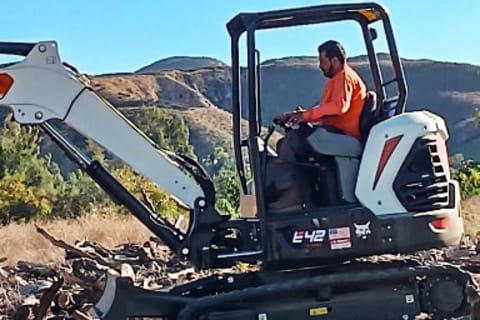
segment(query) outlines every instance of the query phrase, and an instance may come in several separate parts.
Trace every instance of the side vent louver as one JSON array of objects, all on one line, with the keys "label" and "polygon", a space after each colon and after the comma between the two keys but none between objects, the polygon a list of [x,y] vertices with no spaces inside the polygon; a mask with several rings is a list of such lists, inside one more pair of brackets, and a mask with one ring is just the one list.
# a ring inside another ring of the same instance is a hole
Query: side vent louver
[{"label": "side vent louver", "polygon": [[449,206],[449,186],[447,176],[447,171],[450,168],[444,168],[439,151],[445,149],[437,147],[439,143],[444,143],[444,141],[434,135],[429,135],[416,140],[404,162],[394,182],[394,189],[402,205],[409,211],[425,211],[438,209]]}]

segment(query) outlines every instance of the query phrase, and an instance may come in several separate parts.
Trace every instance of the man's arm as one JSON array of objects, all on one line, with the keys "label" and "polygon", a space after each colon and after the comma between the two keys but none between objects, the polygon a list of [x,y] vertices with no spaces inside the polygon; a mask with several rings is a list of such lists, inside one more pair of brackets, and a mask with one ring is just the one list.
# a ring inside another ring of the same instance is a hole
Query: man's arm
[{"label": "man's arm", "polygon": [[316,122],[322,118],[326,116],[336,116],[341,115],[347,112],[350,108],[352,98],[353,94],[353,84],[349,81],[347,81],[344,77],[340,77],[332,83],[332,88],[331,99],[319,105],[309,109],[303,112],[302,116],[304,121],[309,122]]}]

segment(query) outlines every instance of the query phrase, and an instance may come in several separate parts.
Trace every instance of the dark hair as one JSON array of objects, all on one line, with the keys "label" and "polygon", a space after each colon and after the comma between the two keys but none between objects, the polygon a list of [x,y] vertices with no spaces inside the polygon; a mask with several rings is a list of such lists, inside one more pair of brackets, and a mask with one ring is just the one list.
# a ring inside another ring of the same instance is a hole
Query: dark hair
[{"label": "dark hair", "polygon": [[332,40],[330,40],[325,42],[318,46],[318,52],[319,54],[324,51],[326,55],[327,58],[331,59],[335,57],[337,57],[339,61],[343,64],[345,63],[346,57],[345,49],[343,47],[339,42]]}]

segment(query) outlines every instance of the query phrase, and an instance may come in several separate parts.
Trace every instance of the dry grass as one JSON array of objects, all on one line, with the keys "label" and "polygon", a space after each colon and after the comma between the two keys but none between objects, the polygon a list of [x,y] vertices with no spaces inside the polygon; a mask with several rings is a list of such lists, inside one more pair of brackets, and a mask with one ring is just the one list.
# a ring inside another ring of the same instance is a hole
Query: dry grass
[{"label": "dry grass", "polygon": [[[78,219],[43,222],[37,222],[38,225],[44,228],[55,237],[65,241],[70,244],[74,244],[78,240],[96,241],[109,249],[124,243],[141,243],[147,240],[153,234],[133,216],[120,216],[91,214]],[[52,245],[36,232],[34,223],[16,224],[0,227],[0,258],[6,257],[8,259],[5,263],[12,266],[19,260],[42,263],[59,263],[63,261],[64,251]],[[476,212],[480,206],[480,195],[463,201],[462,205],[466,233],[474,237],[480,232],[480,215]]]},{"label": "dry grass", "polygon": [[477,239],[480,235],[480,215],[478,211],[480,207],[480,196],[476,196],[462,201],[462,212],[464,220],[465,226],[465,233]]},{"label": "dry grass", "polygon": [[[47,222],[37,222],[38,225],[44,228],[55,237],[65,241],[70,244],[74,244],[78,240],[86,239],[100,243],[105,247],[112,248],[123,243],[132,242],[140,243],[148,239],[153,234],[132,216],[104,216],[90,215],[90,216],[72,220],[62,220]],[[6,226],[0,228],[0,258],[5,256],[8,260],[5,263],[9,265],[14,265],[19,260],[42,263],[57,263],[62,262],[65,254],[64,250],[54,246],[40,235],[36,231],[33,223],[26,224],[13,224]]]}]

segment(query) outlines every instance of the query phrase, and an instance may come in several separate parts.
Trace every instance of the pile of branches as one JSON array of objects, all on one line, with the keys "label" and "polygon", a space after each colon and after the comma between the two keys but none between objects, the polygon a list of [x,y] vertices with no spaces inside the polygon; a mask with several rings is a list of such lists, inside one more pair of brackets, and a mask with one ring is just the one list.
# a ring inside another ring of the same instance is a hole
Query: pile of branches
[{"label": "pile of branches", "polygon": [[60,265],[50,266],[20,261],[14,267],[0,266],[0,319],[30,320],[28,319],[91,319],[86,313],[101,297],[104,288],[107,271],[130,279],[136,286],[152,290],[166,288],[193,280],[206,275],[195,273],[193,269],[189,264],[173,254],[170,250],[154,237],[142,244],[124,244],[111,251],[97,243],[89,241],[80,241],[73,245],[68,244],[61,240],[56,239],[45,230],[37,226],[37,231],[54,245],[66,249],[65,262]]},{"label": "pile of branches", "polygon": [[480,239],[477,239],[475,243],[468,239],[464,240],[460,246],[450,248],[445,251],[443,256],[445,261],[449,262],[453,264],[461,266],[464,269],[480,275]]}]

